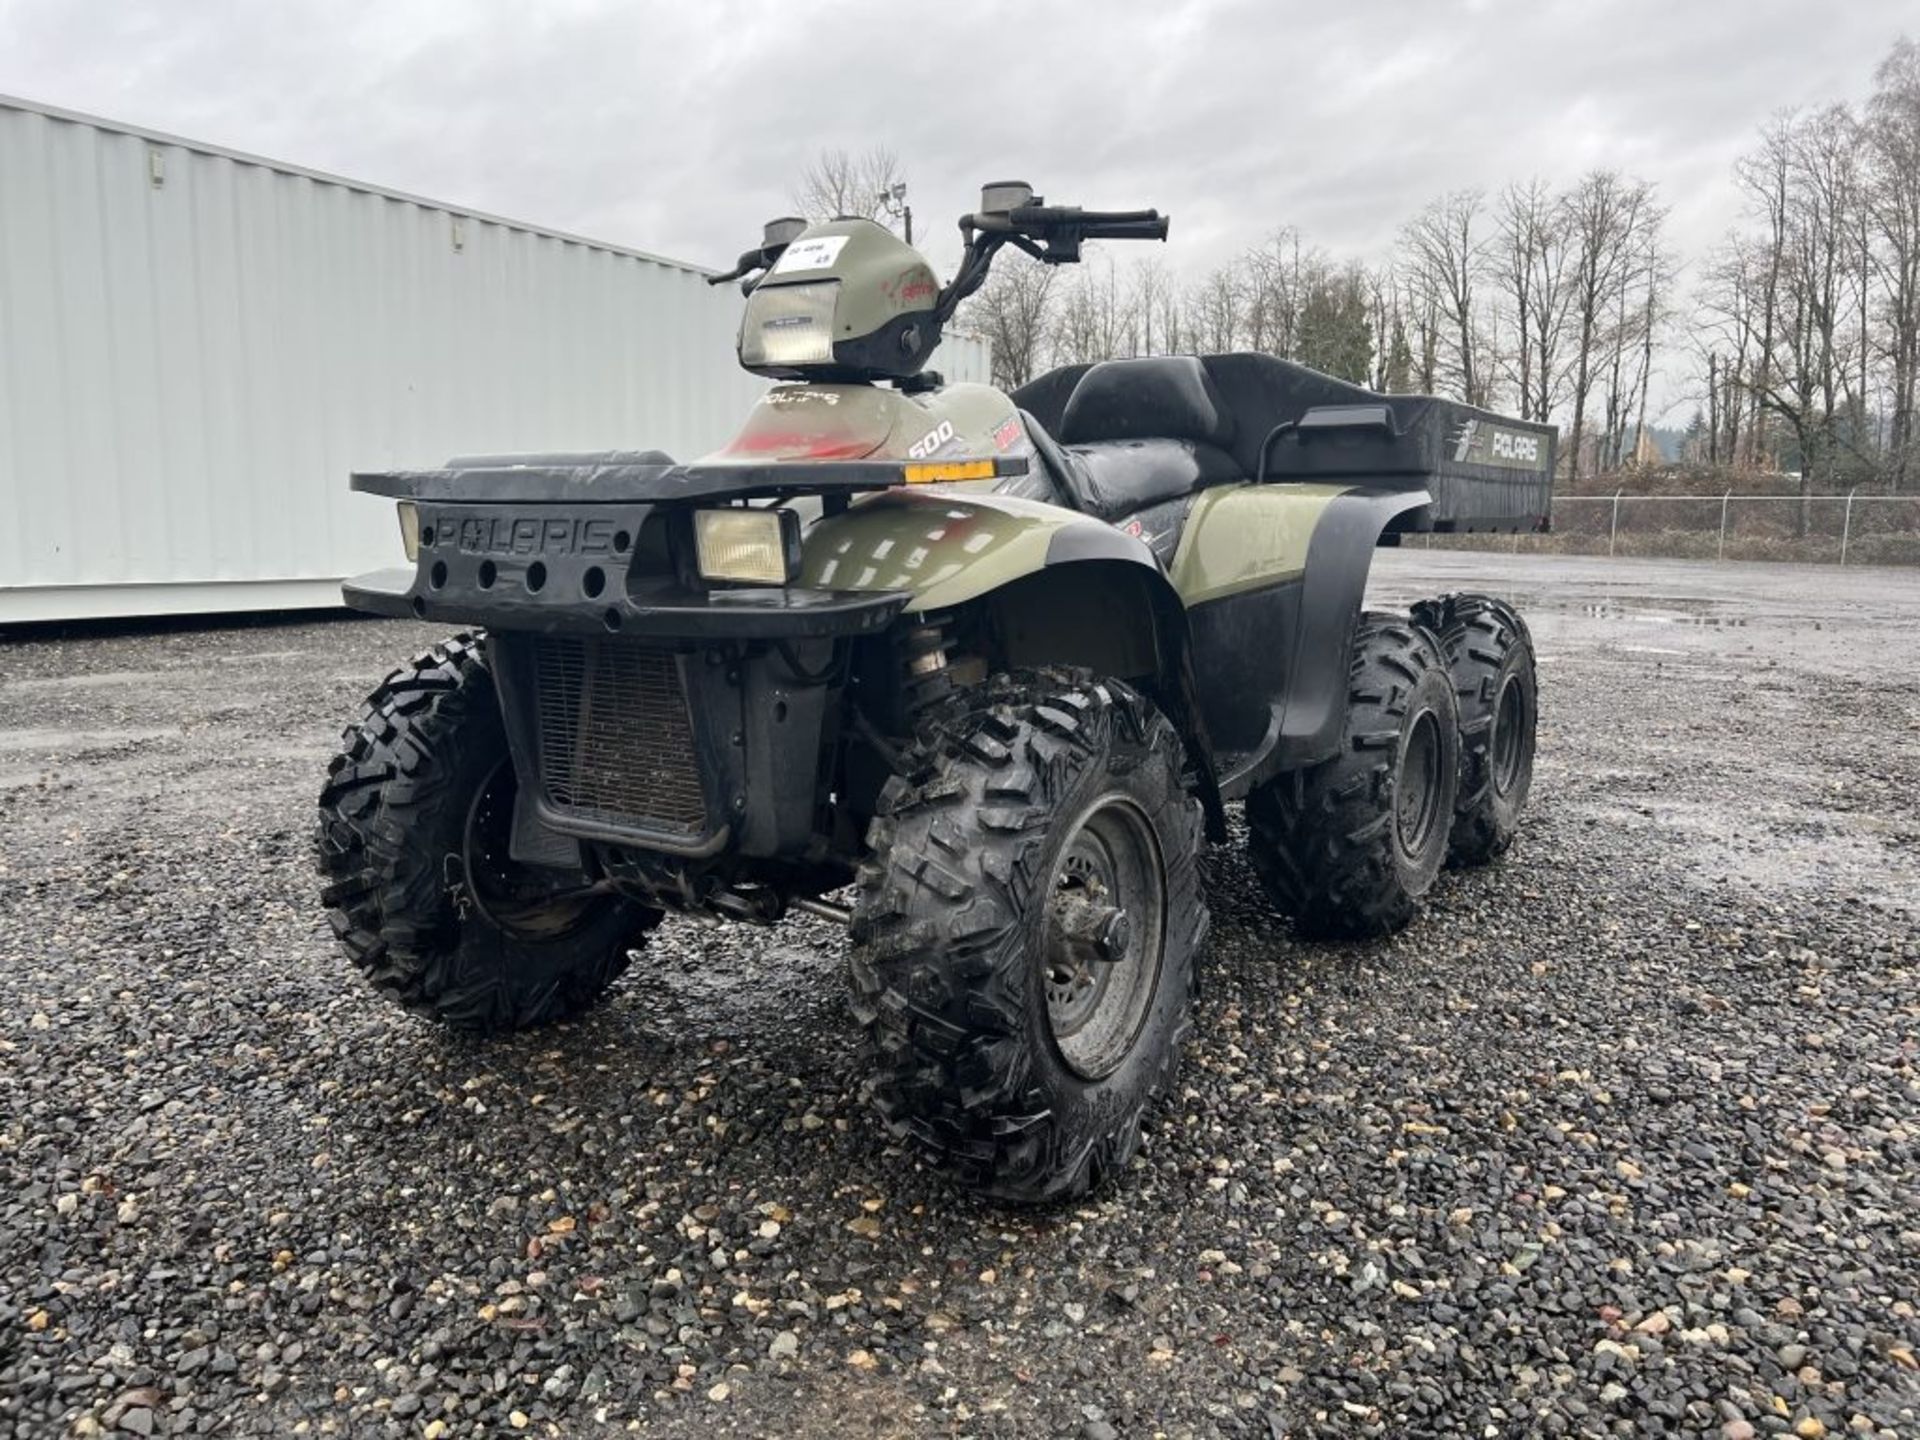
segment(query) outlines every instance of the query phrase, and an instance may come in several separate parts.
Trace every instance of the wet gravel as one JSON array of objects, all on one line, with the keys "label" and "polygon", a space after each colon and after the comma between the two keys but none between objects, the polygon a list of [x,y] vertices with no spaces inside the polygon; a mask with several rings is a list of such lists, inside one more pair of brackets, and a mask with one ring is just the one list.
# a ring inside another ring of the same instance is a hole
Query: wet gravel
[{"label": "wet gravel", "polygon": [[1903,574],[1428,554],[1383,555],[1375,590],[1390,601],[1473,582],[1523,601],[1542,650],[1542,749],[1530,822],[1507,862],[1445,880],[1412,930],[1378,945],[1303,947],[1272,921],[1236,848],[1209,857],[1215,920],[1189,1059],[1133,1170],[1090,1204],[1044,1212],[997,1210],[954,1193],[889,1142],[864,1112],[836,933],[808,920],[769,933],[669,925],[608,1007],[580,1025],[479,1046],[390,1011],[334,955],[313,896],[309,810],[331,739],[360,691],[434,632],[405,624],[340,620],[0,638],[0,1434],[671,1435],[1920,1435],[1920,696],[1910,676],[1920,581]]}]

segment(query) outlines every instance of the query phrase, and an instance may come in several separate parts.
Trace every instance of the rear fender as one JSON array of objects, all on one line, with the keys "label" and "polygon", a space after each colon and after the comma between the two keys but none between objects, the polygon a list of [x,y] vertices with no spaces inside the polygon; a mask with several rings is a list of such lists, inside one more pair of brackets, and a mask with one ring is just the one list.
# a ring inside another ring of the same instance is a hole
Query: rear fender
[{"label": "rear fender", "polygon": [[1254,784],[1274,773],[1318,762],[1337,752],[1345,726],[1351,639],[1364,599],[1374,551],[1383,535],[1412,513],[1432,503],[1427,491],[1352,489],[1332,500],[1315,526],[1307,548],[1293,652],[1295,660],[1277,743],[1247,779]]}]

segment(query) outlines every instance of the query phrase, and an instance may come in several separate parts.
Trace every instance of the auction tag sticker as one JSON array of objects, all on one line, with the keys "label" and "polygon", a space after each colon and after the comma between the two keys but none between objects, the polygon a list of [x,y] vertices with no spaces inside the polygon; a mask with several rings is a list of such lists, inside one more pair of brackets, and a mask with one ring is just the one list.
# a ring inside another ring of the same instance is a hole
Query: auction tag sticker
[{"label": "auction tag sticker", "polygon": [[773,273],[784,273],[832,266],[850,236],[834,235],[801,239],[790,244],[773,267]]}]

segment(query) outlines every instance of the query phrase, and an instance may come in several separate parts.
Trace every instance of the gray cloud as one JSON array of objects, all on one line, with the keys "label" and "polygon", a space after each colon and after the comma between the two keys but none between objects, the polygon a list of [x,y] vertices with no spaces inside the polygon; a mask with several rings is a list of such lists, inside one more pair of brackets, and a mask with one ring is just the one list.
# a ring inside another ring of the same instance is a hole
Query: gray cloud
[{"label": "gray cloud", "polygon": [[1331,250],[1380,254],[1405,216],[1438,191],[1612,165],[1659,182],[1682,250],[1704,249],[1735,219],[1727,168],[1773,109],[1856,97],[1912,9],[1907,0],[1851,0],[1814,9],[1803,0],[1533,0],[1357,0],[1344,6],[1248,0],[1104,0],[1094,3],[628,3],[618,0],[545,0],[538,6],[418,0],[364,6],[212,0],[135,7],[109,0],[0,0],[0,89],[691,260],[729,260],[786,201],[789,179],[818,147],[886,142],[904,158],[921,224],[943,235],[983,179],[1022,175],[1055,199],[1107,206],[1155,204],[1177,217],[1169,260],[1199,271],[1288,222]]}]

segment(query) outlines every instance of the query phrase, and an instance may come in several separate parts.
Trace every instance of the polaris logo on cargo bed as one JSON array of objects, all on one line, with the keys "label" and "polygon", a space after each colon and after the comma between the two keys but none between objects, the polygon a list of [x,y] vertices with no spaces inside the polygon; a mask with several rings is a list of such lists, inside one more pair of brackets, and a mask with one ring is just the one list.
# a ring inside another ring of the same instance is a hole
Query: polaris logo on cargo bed
[{"label": "polaris logo on cargo bed", "polygon": [[1540,435],[1489,424],[1478,420],[1463,421],[1455,440],[1454,462],[1478,464],[1517,469],[1538,470],[1544,466],[1544,439]]},{"label": "polaris logo on cargo bed", "polygon": [[616,523],[608,519],[549,515],[491,514],[444,519],[436,528],[440,545],[453,544],[461,553],[513,555],[613,555]]}]

